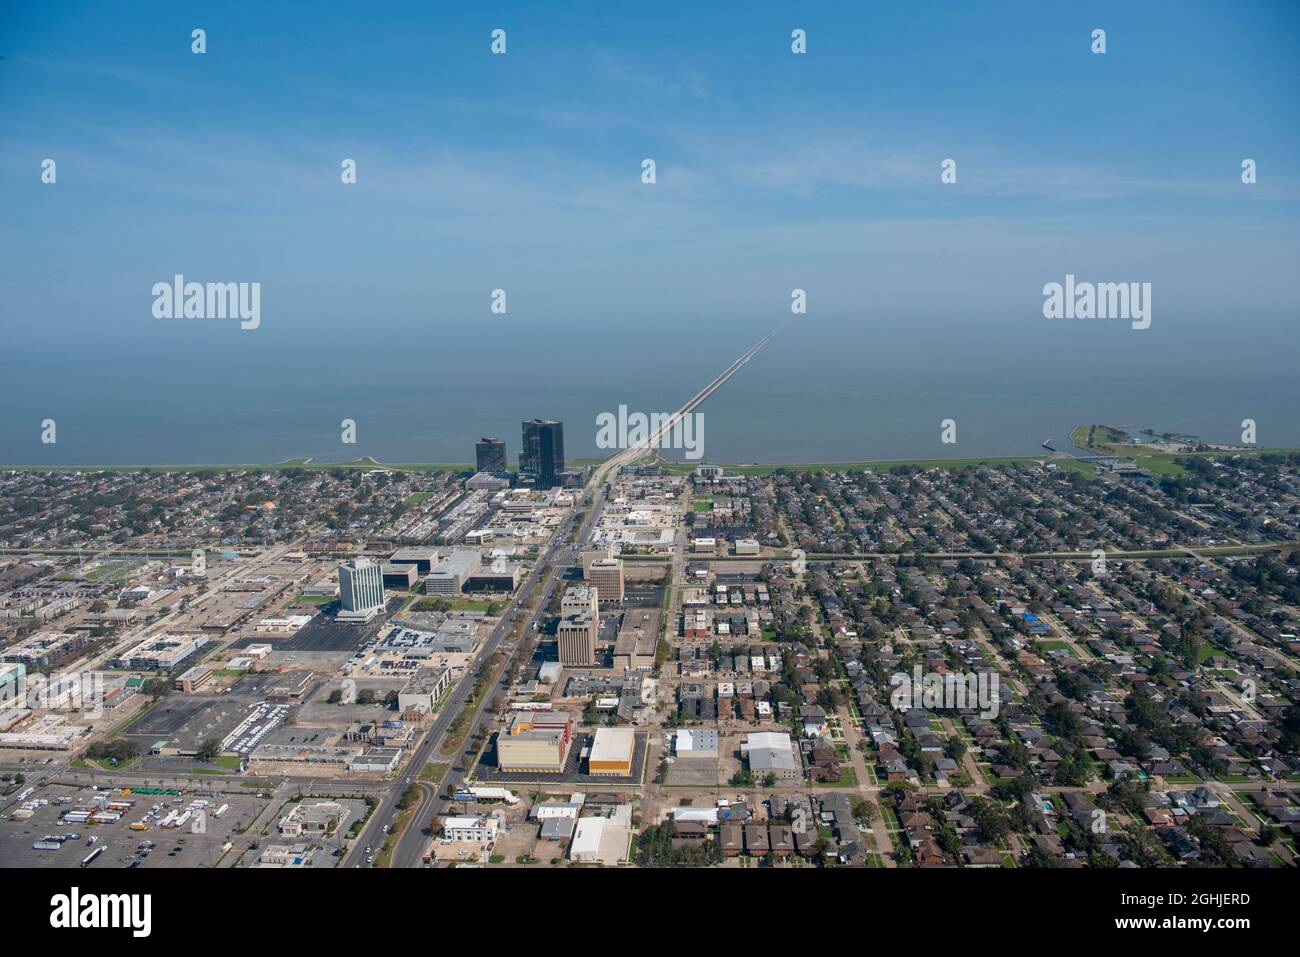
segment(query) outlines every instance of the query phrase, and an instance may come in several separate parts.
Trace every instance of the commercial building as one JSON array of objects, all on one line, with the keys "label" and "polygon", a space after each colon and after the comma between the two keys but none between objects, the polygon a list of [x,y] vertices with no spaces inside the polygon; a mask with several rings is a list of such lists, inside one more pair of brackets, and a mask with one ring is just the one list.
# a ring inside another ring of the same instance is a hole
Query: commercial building
[{"label": "commercial building", "polygon": [[213,670],[205,665],[197,665],[188,669],[176,678],[175,687],[182,692],[191,693],[198,691],[210,682],[214,675]]},{"label": "commercial building", "polygon": [[152,670],[169,671],[175,669],[209,643],[209,638],[199,635],[168,635],[164,634],[147,638],[134,645],[112,662],[113,666],[133,670]]},{"label": "commercial building", "polygon": [[476,468],[478,472],[504,472],[508,470],[506,447],[505,443],[502,439],[494,437],[483,437],[476,444]]},{"label": "commercial building", "polygon": [[778,780],[795,781],[800,778],[801,770],[799,761],[789,734],[770,732],[755,732],[749,734],[741,746],[742,754],[747,756],[750,770],[758,779],[772,773]]},{"label": "commercial building", "polygon": [[538,710],[534,711],[514,711],[508,717],[504,729],[497,737],[498,766],[501,771],[528,771],[558,773],[564,769],[572,739],[572,725],[569,716],[559,712]]},{"label": "commercial building", "polygon": [[662,613],[659,609],[634,608],[626,612],[615,642],[613,657],[613,665],[616,670],[631,671],[651,670],[654,666]]},{"label": "commercial building", "polygon": [[307,868],[311,866],[313,855],[312,845],[305,843],[290,844],[277,844],[267,845],[261,852],[257,860],[252,866],[261,869]]},{"label": "commercial building", "polygon": [[424,588],[426,594],[447,595],[459,594],[463,589],[468,579],[479,571],[481,562],[480,554],[477,550],[465,549],[456,549],[449,555],[443,558],[425,579]]},{"label": "commercial building", "polygon": [[279,821],[278,828],[281,834],[291,837],[296,837],[306,834],[314,834],[327,835],[335,832],[348,815],[348,810],[341,803],[330,801],[308,803],[304,801],[294,806],[288,814]]},{"label": "commercial building", "polygon": [[391,748],[375,747],[368,749],[362,754],[353,759],[348,766],[349,771],[361,773],[378,773],[391,774],[396,770],[400,763],[402,748]]},{"label": "commercial building", "polygon": [[565,469],[564,456],[563,427],[561,422],[553,420],[533,419],[522,422],[522,445],[519,468],[522,477],[526,476],[531,478],[536,487],[546,489],[558,487],[562,484],[560,473]]},{"label": "commercial building", "polygon": [[399,549],[392,554],[389,559],[389,564],[398,565],[410,564],[415,566],[418,575],[427,575],[439,559],[440,553],[437,548],[425,546],[413,546]]},{"label": "commercial building", "polygon": [[417,711],[431,714],[436,704],[450,685],[450,669],[443,667],[436,668],[419,668],[398,694],[398,712]]},{"label": "commercial building", "polygon": [[272,685],[266,691],[267,701],[283,703],[300,699],[306,694],[313,682],[313,674],[309,670],[300,672],[286,672]]},{"label": "commercial building", "polygon": [[760,543],[755,539],[745,538],[747,539],[737,539],[734,544],[734,551],[737,556],[758,556],[760,553]]},{"label": "commercial building", "polygon": [[311,621],[311,615],[295,615],[281,618],[269,618],[258,621],[255,628],[259,633],[270,634],[282,634],[291,635],[300,630]]},{"label": "commercial building", "polygon": [[678,757],[705,757],[716,758],[718,754],[718,733],[716,729],[680,729],[675,732],[674,749]]},{"label": "commercial building", "polygon": [[418,572],[415,564],[393,563],[382,564],[382,583],[385,588],[395,588],[405,590],[411,590],[418,582]]},{"label": "commercial building", "polygon": [[443,838],[455,842],[477,843],[490,844],[496,840],[498,829],[498,821],[492,817],[455,816],[446,818],[443,825]]},{"label": "commercial building", "polygon": [[635,733],[632,729],[616,728],[599,728],[596,732],[591,748],[588,763],[589,773],[593,775],[630,776],[635,748]]},{"label": "commercial building", "polygon": [[618,558],[603,558],[592,561],[587,570],[586,580],[596,587],[600,604],[620,603],[624,597],[624,573],[622,560]]},{"label": "commercial building", "polygon": [[370,621],[385,605],[381,565],[372,559],[361,557],[342,563],[338,566],[340,589],[341,610],[337,616],[341,621]]},{"label": "commercial building", "polygon": [[521,573],[517,564],[511,564],[503,570],[481,570],[467,577],[463,584],[463,591],[470,592],[512,593],[518,586]]},{"label": "commercial building", "polygon": [[407,618],[396,621],[397,627],[390,631],[378,647],[379,652],[386,655],[396,655],[408,661],[426,659],[439,655],[472,653],[478,642],[477,631],[479,618],[464,619],[456,618],[439,622],[427,628],[418,627],[422,619]]},{"label": "commercial building", "polygon": [[336,746],[323,743],[264,743],[257,746],[248,757],[250,767],[287,765],[335,770],[347,769],[362,754],[363,748],[359,746]]},{"label": "commercial building", "polygon": [[576,823],[569,854],[570,859],[576,862],[594,863],[599,860],[600,848],[607,819],[599,816],[580,818]]},{"label": "commercial building", "polygon": [[598,595],[594,586],[587,584],[577,584],[566,589],[561,600],[561,615],[565,617],[585,613],[595,618],[598,614]]},{"label": "commercial building", "polygon": [[25,676],[26,669],[22,664],[12,663],[0,664],[0,708],[11,702],[17,701],[24,694]]},{"label": "commercial building", "polygon": [[560,664],[567,666],[591,666],[596,664],[596,645],[598,638],[599,628],[598,619],[585,612],[578,612],[562,618],[557,627],[557,640]]},{"label": "commercial building", "polygon": [[593,585],[581,584],[567,588],[561,600],[561,620],[557,629],[560,664],[572,666],[590,666],[596,663],[596,647],[599,635],[598,594]]}]

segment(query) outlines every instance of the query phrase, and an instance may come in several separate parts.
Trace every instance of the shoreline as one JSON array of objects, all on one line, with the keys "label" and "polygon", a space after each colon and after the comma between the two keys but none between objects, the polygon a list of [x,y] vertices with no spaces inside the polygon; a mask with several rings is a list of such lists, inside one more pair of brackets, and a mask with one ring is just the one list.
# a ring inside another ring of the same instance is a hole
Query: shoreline
[{"label": "shoreline", "polygon": [[[740,475],[769,474],[778,470],[795,471],[823,470],[838,471],[911,467],[928,468],[955,468],[985,465],[994,467],[1021,464],[1055,464],[1061,467],[1092,469],[1092,462],[1059,451],[1040,455],[1000,455],[939,458],[800,463],[714,463],[662,460],[658,463],[669,471],[680,472],[693,471],[701,464],[714,464]],[[319,462],[308,459],[292,459],[274,463],[219,463],[147,465],[2,464],[0,471],[100,472],[205,472],[290,470],[325,471],[333,469],[391,470],[413,472],[474,471],[473,463],[387,463],[371,458],[339,462]],[[1300,448],[1219,449],[1194,452],[1155,452],[1136,447],[1128,455],[1140,459],[1156,457],[1179,458],[1274,455],[1300,454]],[[594,466],[605,460],[582,459],[569,463],[578,466]],[[1093,452],[1101,457],[1107,453]]]}]

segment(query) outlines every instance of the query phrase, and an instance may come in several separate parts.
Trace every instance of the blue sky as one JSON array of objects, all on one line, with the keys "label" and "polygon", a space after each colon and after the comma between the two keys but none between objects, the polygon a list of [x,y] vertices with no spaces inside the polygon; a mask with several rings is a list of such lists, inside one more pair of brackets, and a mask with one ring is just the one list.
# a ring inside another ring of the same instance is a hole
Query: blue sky
[{"label": "blue sky", "polygon": [[[1071,3],[1037,2],[746,4],[651,3],[409,4],[8,4],[0,14],[0,305],[12,373],[64,375],[107,354],[141,375],[171,350],[207,349],[230,360],[213,374],[235,376],[253,351],[270,366],[294,361],[302,343],[368,335],[471,344],[465,329],[482,329],[491,288],[507,288],[511,313],[492,343],[505,366],[526,368],[553,335],[592,335],[672,361],[683,342],[659,337],[714,323],[753,339],[785,317],[791,287],[808,288],[812,316],[833,325],[901,320],[941,331],[981,323],[1013,348],[1025,322],[1040,321],[1041,285],[1069,273],[1156,283],[1156,332],[1214,323],[1258,323],[1273,354],[1298,317],[1292,278],[1299,260],[1300,3]],[[149,287],[181,271],[190,279],[262,281],[264,326],[256,332],[153,321]],[[958,184],[939,184],[939,162],[957,159]],[[507,29],[508,54],[490,55],[489,32]],[[40,161],[58,160],[58,185],[40,184]],[[1259,183],[1240,184],[1242,158],[1259,162]],[[341,159],[357,160],[359,183],[339,183]],[[789,52],[792,28],[807,29],[808,54]],[[643,157],[659,164],[654,187],[639,182]],[[190,53],[192,28],[207,30],[208,53]],[[1107,30],[1107,53],[1089,52],[1092,28]],[[382,378],[382,353],[357,374]]]}]

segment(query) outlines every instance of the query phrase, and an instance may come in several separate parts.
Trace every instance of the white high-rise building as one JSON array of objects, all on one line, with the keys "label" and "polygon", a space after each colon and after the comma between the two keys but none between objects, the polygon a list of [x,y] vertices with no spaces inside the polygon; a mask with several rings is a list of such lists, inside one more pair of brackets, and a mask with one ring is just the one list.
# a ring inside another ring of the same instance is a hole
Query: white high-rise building
[{"label": "white high-rise building", "polygon": [[337,617],[345,621],[370,621],[385,605],[381,565],[372,559],[363,557],[350,560],[338,566],[340,588],[341,610]]}]

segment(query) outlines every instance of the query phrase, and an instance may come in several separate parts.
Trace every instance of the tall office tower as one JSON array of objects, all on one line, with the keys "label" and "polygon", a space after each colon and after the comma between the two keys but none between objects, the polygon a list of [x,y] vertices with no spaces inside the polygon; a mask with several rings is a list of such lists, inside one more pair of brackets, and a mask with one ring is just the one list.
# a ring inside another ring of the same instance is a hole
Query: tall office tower
[{"label": "tall office tower", "polygon": [[610,559],[615,557],[612,544],[607,544],[598,548],[590,548],[582,550],[580,554],[581,558],[584,580],[587,580],[591,564],[598,559]]},{"label": "tall office tower", "polygon": [[595,587],[601,604],[622,602],[624,598],[624,572],[622,559],[617,558],[594,560],[587,569],[586,580]]},{"label": "tall office tower", "polygon": [[562,484],[559,475],[565,468],[562,423],[554,420],[535,419],[522,422],[522,447],[520,455],[520,472],[532,475],[538,488],[553,488]]},{"label": "tall office tower", "polygon": [[573,615],[585,613],[594,619],[598,617],[598,593],[594,586],[587,584],[579,584],[567,588],[561,600],[561,617],[567,617]]},{"label": "tall office tower", "polygon": [[478,472],[503,472],[507,470],[506,446],[504,440],[493,437],[482,437],[476,445],[476,464]]},{"label": "tall office tower", "polygon": [[560,664],[567,666],[592,666],[596,664],[595,652],[599,631],[597,619],[584,611],[561,618],[557,628],[557,640]]},{"label": "tall office tower", "polygon": [[567,588],[561,600],[561,619],[557,628],[557,640],[560,663],[567,666],[590,666],[596,663],[595,649],[599,639],[598,594],[595,587],[588,584],[580,584]]},{"label": "tall office tower", "polygon": [[373,559],[362,557],[343,562],[338,567],[342,611],[336,616],[343,621],[370,621],[385,605],[381,565]]}]

